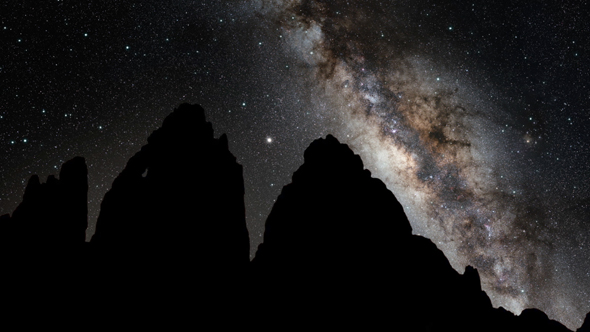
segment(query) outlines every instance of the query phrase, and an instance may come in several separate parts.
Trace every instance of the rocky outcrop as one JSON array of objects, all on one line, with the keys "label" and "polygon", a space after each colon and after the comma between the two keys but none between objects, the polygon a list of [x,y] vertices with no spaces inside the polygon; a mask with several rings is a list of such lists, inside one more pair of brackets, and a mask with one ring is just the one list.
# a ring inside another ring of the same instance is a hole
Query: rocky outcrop
[{"label": "rocky outcrop", "polygon": [[283,270],[287,271],[298,270],[304,266],[328,271],[357,264],[369,264],[373,266],[376,262],[385,263],[384,259],[395,252],[401,240],[411,235],[411,228],[402,208],[393,195],[380,180],[372,178],[369,171],[364,169],[360,157],[352,152],[346,145],[341,145],[332,135],[326,138],[314,141],[304,154],[305,163],[294,174],[292,183],[284,187],[267,220],[264,237],[264,243],[260,245],[254,261],[256,265],[276,271]]},{"label": "rocky outcrop", "polygon": [[[89,243],[84,242],[87,219],[87,172],[84,159],[78,157],[64,164],[58,178],[51,176],[42,184],[36,175],[29,180],[22,202],[11,216],[0,216],[0,245],[4,251],[2,263],[10,279],[3,298],[9,304],[23,299],[62,298],[74,304],[69,312],[99,312],[98,317],[109,317],[114,312],[146,316],[146,312],[168,310],[193,320],[193,315],[242,325],[246,319],[256,321],[259,328],[278,330],[311,327],[337,329],[384,329],[424,331],[570,331],[537,309],[527,309],[518,316],[502,308],[494,308],[482,288],[478,270],[468,266],[462,275],[454,270],[445,256],[430,239],[415,235],[400,203],[379,179],[375,179],[349,147],[331,136],[314,141],[304,153],[304,164],[293,174],[292,182],[283,188],[266,222],[264,238],[253,261],[249,262],[249,242],[245,219],[243,170],[229,150],[226,135],[217,139],[200,106],[183,104],[166,118],[161,128],[153,132],[145,146],[131,158],[103,199],[96,232]],[[89,286],[92,290],[90,302],[80,296]],[[590,331],[589,315],[578,332]]]},{"label": "rocky outcrop", "polygon": [[32,248],[40,247],[49,248],[57,247],[82,246],[85,242],[85,234],[88,223],[87,194],[88,188],[87,169],[84,158],[77,157],[63,164],[58,179],[52,175],[48,177],[46,183],[41,183],[38,176],[34,175],[30,178],[26,187],[22,202],[16,209],[11,217],[5,216],[1,227],[5,229],[0,236],[4,245]]},{"label": "rocky outcrop", "polygon": [[456,272],[441,251],[428,239],[411,234],[411,227],[401,205],[380,180],[373,178],[358,156],[329,134],[325,139],[315,140],[305,152],[305,162],[294,174],[291,183],[284,187],[267,220],[263,242],[260,246],[252,263],[252,267],[260,292],[260,307],[265,314],[265,328],[280,329],[282,322],[297,322],[301,328],[313,324],[335,328],[378,328],[420,331],[526,331],[530,330],[567,331],[562,325],[532,311],[526,311],[518,317],[502,309],[494,309],[487,295],[481,288],[480,276],[475,268],[467,267],[463,276]]},{"label": "rocky outcrop", "polygon": [[29,180],[21,203],[11,215],[0,216],[0,242],[2,275],[2,302],[13,308],[30,308],[31,303],[39,303],[44,299],[57,299],[71,303],[80,303],[83,288],[88,285],[87,268],[90,263],[88,255],[88,245],[85,241],[85,233],[87,226],[87,193],[88,189],[87,168],[84,158],[77,157],[63,164],[58,178],[50,175],[43,184],[37,175],[33,175]]},{"label": "rocky outcrop", "polygon": [[[305,163],[293,174],[292,183],[284,187],[267,220],[263,242],[259,247],[252,264],[257,280],[264,280],[258,287],[263,290],[261,304],[269,314],[269,324],[296,320],[305,325],[320,318],[325,324],[335,324],[341,327],[374,325],[383,327],[396,328],[398,324],[412,322],[416,330],[428,330],[432,328],[448,327],[463,320],[468,322],[477,311],[491,304],[480,288],[478,272],[471,268],[464,278],[469,282],[462,282],[461,276],[452,268],[444,255],[430,240],[411,234],[411,227],[401,205],[380,180],[371,177],[371,173],[365,169],[359,156],[331,135],[312,143],[304,154]],[[323,313],[320,317],[314,316],[315,311]]]},{"label": "rocky outcrop", "polygon": [[218,268],[235,268],[249,264],[249,238],[245,221],[244,190],[242,168],[228,149],[228,138],[224,135],[215,140],[211,123],[205,121],[204,109],[197,105],[183,104],[165,119],[162,127],[151,134],[146,145],[130,159],[126,167],[115,180],[110,191],[104,197],[94,236],[90,242],[98,251],[111,253],[110,259],[123,259],[128,267],[128,261],[145,263],[158,271],[163,267],[191,271]]}]

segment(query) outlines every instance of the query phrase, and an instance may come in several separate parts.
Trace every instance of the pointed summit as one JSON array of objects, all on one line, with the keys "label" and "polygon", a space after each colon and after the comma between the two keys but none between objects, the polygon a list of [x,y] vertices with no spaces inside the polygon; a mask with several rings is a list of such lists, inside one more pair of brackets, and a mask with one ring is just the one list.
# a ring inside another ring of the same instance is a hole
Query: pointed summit
[{"label": "pointed summit", "polygon": [[52,174],[48,177],[46,183],[42,183],[37,175],[31,176],[26,187],[22,202],[13,213],[10,223],[12,233],[7,241],[20,245],[27,244],[34,246],[46,246],[53,247],[57,246],[80,245],[85,242],[85,234],[88,223],[87,193],[88,189],[87,166],[83,157],[75,157],[62,165],[59,181]]},{"label": "pointed summit", "polygon": [[202,268],[212,265],[226,267],[247,265],[249,261],[249,240],[245,220],[242,168],[228,149],[227,137],[215,139],[211,123],[206,122],[204,111],[199,105],[183,104],[165,119],[161,128],[151,134],[146,145],[130,159],[126,167],[115,180],[111,190],[105,195],[92,244],[110,251],[129,254],[135,253],[134,257],[143,257],[152,264],[162,264],[191,267],[196,267],[186,263],[198,262]]},{"label": "pointed summit", "polygon": [[390,251],[397,238],[411,236],[411,228],[401,205],[381,181],[371,177],[371,173],[365,169],[361,160],[347,145],[341,143],[329,134],[325,139],[315,140],[304,153],[304,164],[293,174],[292,183],[284,187],[267,220],[263,244],[259,247],[255,261],[266,266],[283,266],[288,263],[291,268],[313,265],[322,266],[327,269],[327,264],[342,264],[338,260],[343,259],[349,262],[371,260],[381,257]]}]

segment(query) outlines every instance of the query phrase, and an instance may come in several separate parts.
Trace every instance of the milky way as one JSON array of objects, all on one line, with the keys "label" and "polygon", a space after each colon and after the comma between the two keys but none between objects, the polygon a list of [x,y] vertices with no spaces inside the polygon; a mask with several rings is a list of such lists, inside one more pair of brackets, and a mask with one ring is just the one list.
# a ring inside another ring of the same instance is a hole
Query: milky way
[{"label": "milky way", "polygon": [[[525,307],[536,307],[575,330],[590,309],[590,144],[590,86],[590,14],[581,1],[421,0],[404,1],[350,0],[298,0],[58,1],[25,2],[10,0],[0,2],[0,35],[4,46],[0,62],[0,215],[14,211],[32,174],[56,174],[61,164],[77,155],[85,156],[89,171],[89,238],[93,233],[102,198],[119,172],[173,109],[183,102],[202,104],[217,136],[226,132],[230,149],[244,169],[246,215],[253,256],[263,237],[265,220],[277,196],[303,161],[303,151],[313,140],[331,134],[352,147],[375,177],[381,178],[402,203],[416,233],[432,239],[460,273],[470,264],[479,270],[484,288],[494,303],[518,314]],[[194,176],[189,166],[178,171],[181,177]]]},{"label": "milky way", "polygon": [[486,94],[495,93],[473,79],[469,72],[470,64],[460,62],[454,71],[448,69],[446,54],[456,52],[453,47],[420,35],[419,29],[411,27],[413,17],[395,3],[365,2],[362,6],[346,1],[267,1],[260,4],[259,11],[276,18],[288,48],[297,53],[301,61],[317,80],[315,91],[322,91],[315,101],[317,109],[324,109],[323,115],[331,120],[333,130],[359,154],[376,177],[383,179],[406,208],[415,233],[431,238],[444,251],[454,267],[460,271],[467,265],[476,266],[482,276],[484,287],[496,306],[503,306],[517,313],[528,307],[539,307],[552,316],[568,320],[569,314],[582,315],[589,308],[575,294],[588,285],[588,278],[564,281],[557,271],[561,268],[549,216],[550,203],[542,200],[523,183],[525,179],[518,175],[517,163],[507,160],[500,150],[508,145],[502,140],[509,140],[526,154],[540,137],[531,137],[505,127],[506,115],[501,107],[486,100]]}]

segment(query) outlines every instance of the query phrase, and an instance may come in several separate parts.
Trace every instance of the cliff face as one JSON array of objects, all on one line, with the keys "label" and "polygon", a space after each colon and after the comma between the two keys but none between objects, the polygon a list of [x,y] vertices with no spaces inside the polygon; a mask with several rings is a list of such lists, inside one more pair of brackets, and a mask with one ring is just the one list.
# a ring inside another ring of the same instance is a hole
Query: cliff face
[{"label": "cliff face", "polygon": [[340,144],[333,136],[314,141],[306,151],[304,156],[305,162],[294,174],[292,183],[284,187],[267,220],[263,243],[258,249],[254,263],[270,270],[296,270],[304,266],[309,266],[326,271],[346,265],[364,264],[373,261],[386,264],[385,257],[394,254],[401,241],[411,235],[411,228],[400,204],[380,180],[372,178],[369,171],[364,169],[360,157],[356,155],[345,145]]},{"label": "cliff face", "polygon": [[161,128],[151,134],[146,145],[130,159],[126,167],[115,180],[111,190],[105,195],[97,223],[96,232],[91,241],[96,247],[113,253],[117,257],[123,254],[144,257],[152,263],[158,261],[167,265],[190,266],[197,264],[204,268],[214,266],[228,268],[247,265],[249,261],[249,239],[245,221],[244,196],[242,169],[228,149],[228,143],[225,135],[215,140],[211,124],[205,121],[204,111],[200,106],[183,104],[166,118]]},{"label": "cliff face", "polygon": [[294,322],[301,327],[317,324],[339,328],[372,328],[406,329],[410,326],[412,331],[527,331],[569,331],[562,325],[549,319],[539,310],[528,310],[518,317],[502,309],[494,309],[486,293],[482,291],[479,274],[476,269],[468,266],[462,276],[453,269],[444,255],[429,239],[411,234],[411,227],[401,205],[380,180],[371,177],[371,173],[364,169],[360,157],[329,134],[325,139],[315,140],[305,152],[305,162],[294,174],[291,183],[284,187],[267,220],[263,242],[259,247],[252,264],[252,269],[260,294],[259,306],[265,314],[266,328],[279,329],[286,322]]},{"label": "cliff face", "polygon": [[[463,277],[453,269],[444,255],[430,240],[411,234],[411,227],[401,205],[380,180],[371,177],[371,173],[363,167],[360,157],[331,135],[313,142],[305,152],[305,162],[293,175],[292,183],[284,187],[267,220],[263,243],[259,247],[252,264],[263,293],[265,310],[278,320],[292,320],[296,317],[312,317],[314,312],[323,313],[322,322],[344,326],[352,324],[362,326],[368,323],[392,328],[401,323],[418,322],[417,331],[441,326],[450,327],[453,323],[468,319],[474,314],[492,308],[489,299],[481,290],[477,270],[469,268]],[[335,320],[336,316],[348,318]],[[454,301],[458,296],[462,301]]]},{"label": "cliff face", "polygon": [[4,215],[1,227],[5,229],[0,235],[3,244],[6,245],[31,248],[41,247],[48,248],[78,246],[84,245],[85,240],[85,232],[88,225],[87,218],[87,194],[88,188],[87,169],[84,158],[77,157],[63,164],[58,179],[50,175],[45,183],[41,183],[38,175],[33,175],[29,180],[24,194],[22,203],[17,207],[12,216]]},{"label": "cliff face", "polygon": [[50,175],[45,183],[41,183],[38,176],[34,175],[30,178],[26,187],[22,202],[13,213],[11,218],[8,214],[0,217],[0,242],[1,256],[0,265],[1,269],[0,280],[2,284],[2,300],[7,310],[3,318],[11,318],[10,309],[19,308],[21,314],[31,308],[31,303],[40,304],[45,299],[59,299],[72,303],[80,303],[82,292],[89,279],[85,276],[88,266],[92,263],[88,259],[88,245],[85,241],[85,233],[87,226],[87,193],[88,189],[87,168],[84,158],[77,157],[63,164],[58,178]]},{"label": "cliff face", "polygon": [[[495,310],[482,288],[477,270],[468,266],[462,275],[453,269],[444,255],[429,239],[414,235],[402,206],[380,180],[373,178],[350,148],[331,136],[314,141],[304,153],[304,163],[293,175],[291,183],[284,187],[267,219],[264,238],[253,261],[249,262],[249,240],[245,220],[242,169],[228,149],[227,136],[215,138],[201,106],[184,104],[174,111],[148,139],[148,144],[132,157],[103,199],[96,232],[89,243],[83,242],[87,223],[87,169],[83,158],[78,157],[64,164],[58,179],[51,176],[42,184],[36,175],[30,178],[21,204],[11,216],[0,216],[0,245],[5,251],[3,265],[12,277],[7,299],[68,298],[80,315],[91,309],[108,316],[113,312],[133,312],[143,318],[154,308],[183,313],[183,319],[190,319],[205,305],[212,316],[237,325],[252,319],[265,329],[324,327],[330,328],[391,329],[423,331],[570,331],[538,310],[529,308],[517,316],[501,308]],[[92,300],[81,299],[81,292],[92,284]],[[589,331],[589,317],[578,332]],[[186,306],[186,299],[195,304]]]}]

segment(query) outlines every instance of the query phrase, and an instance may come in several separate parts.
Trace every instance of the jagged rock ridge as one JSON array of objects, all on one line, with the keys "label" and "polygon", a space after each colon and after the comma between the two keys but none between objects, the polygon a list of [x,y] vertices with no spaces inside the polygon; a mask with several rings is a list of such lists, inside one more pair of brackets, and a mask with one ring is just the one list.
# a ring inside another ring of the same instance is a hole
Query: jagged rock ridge
[{"label": "jagged rock ridge", "polygon": [[84,158],[77,157],[64,163],[60,171],[59,179],[52,175],[48,177],[46,183],[41,183],[38,176],[34,175],[30,178],[26,187],[22,202],[13,213],[11,217],[7,215],[2,216],[0,226],[2,230],[0,236],[2,245],[7,245],[33,248],[42,246],[46,248],[80,245],[85,242],[85,232],[88,225],[87,217],[88,213],[87,202],[88,181],[87,176],[87,169]]},{"label": "jagged rock ridge", "polygon": [[115,180],[111,189],[104,197],[95,233],[91,241],[93,245],[114,252],[117,257],[123,252],[134,252],[139,248],[142,258],[149,249],[149,261],[160,260],[172,265],[198,260],[201,266],[215,266],[227,268],[247,265],[249,261],[249,238],[245,221],[244,190],[242,168],[228,149],[226,134],[215,140],[212,125],[205,120],[204,110],[199,106],[183,104],[165,119],[162,127],[151,134],[146,145],[130,159],[126,167]]},{"label": "jagged rock ridge", "polygon": [[[242,169],[228,149],[227,136],[215,138],[201,106],[184,104],[174,111],[148,139],[148,144],[132,157],[103,200],[96,233],[88,244],[82,238],[87,225],[86,195],[88,186],[86,167],[81,157],[65,163],[58,180],[52,177],[43,185],[35,175],[30,179],[22,203],[12,216],[0,216],[0,238],[5,248],[28,242],[30,250],[62,245],[78,253],[70,267],[79,282],[62,284],[61,293],[65,290],[77,292],[83,283],[96,285],[94,309],[104,300],[123,310],[142,308],[147,304],[176,303],[182,297],[198,299],[226,317],[258,318],[265,329],[318,324],[333,328],[408,328],[417,331],[445,330],[462,331],[569,331],[537,310],[526,310],[519,317],[501,308],[495,310],[481,287],[478,271],[469,266],[461,276],[452,268],[443,253],[428,239],[414,235],[401,205],[380,180],[373,178],[358,156],[332,136],[314,141],[304,153],[305,162],[293,175],[292,183],[284,187],[267,220],[263,242],[250,264],[248,237],[245,221]],[[579,332],[588,331],[589,317]],[[202,276],[212,276],[205,283]]]}]

